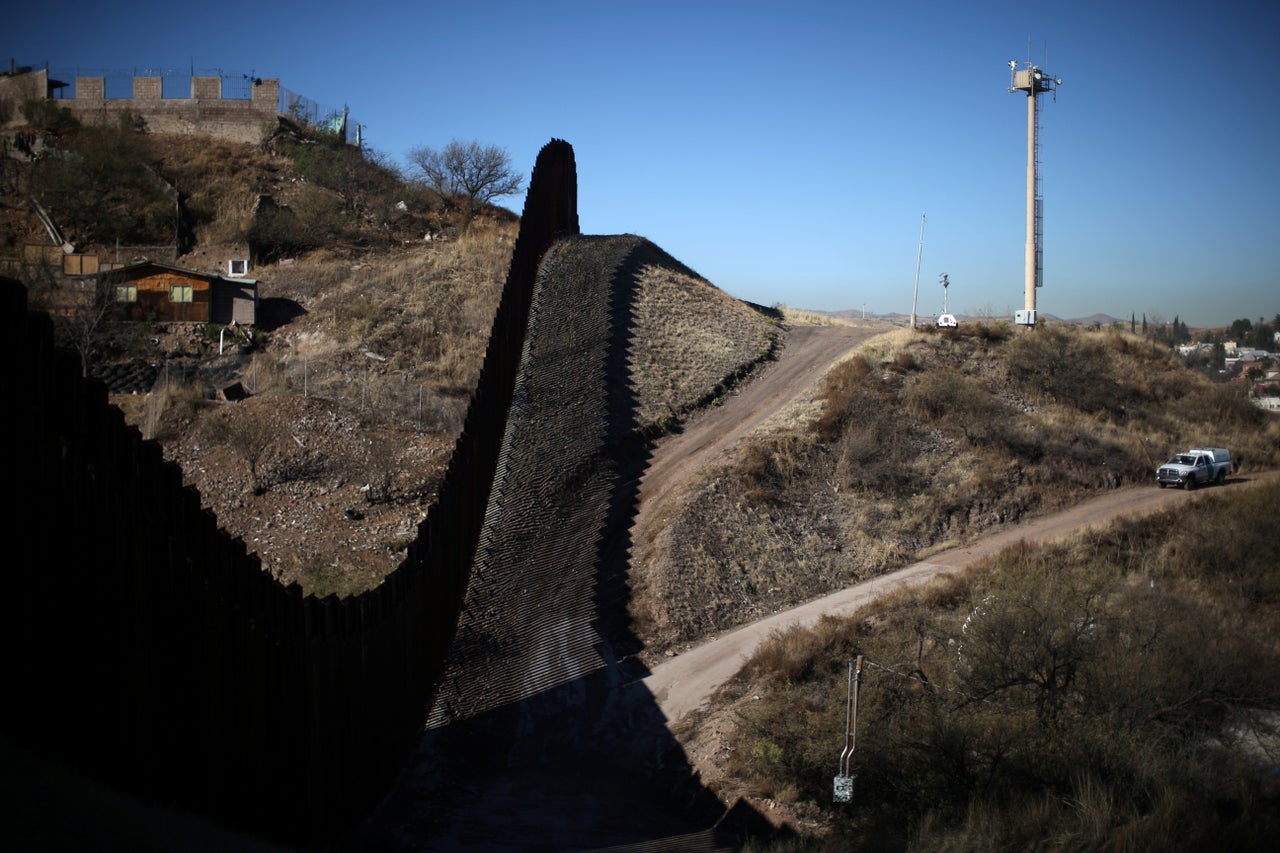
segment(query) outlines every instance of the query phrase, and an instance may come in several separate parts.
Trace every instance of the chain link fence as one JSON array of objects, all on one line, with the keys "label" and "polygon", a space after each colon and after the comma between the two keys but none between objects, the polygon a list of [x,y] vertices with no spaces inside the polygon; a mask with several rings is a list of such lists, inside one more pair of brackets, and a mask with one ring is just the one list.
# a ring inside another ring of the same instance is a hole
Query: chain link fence
[{"label": "chain link fence", "polygon": [[237,381],[249,395],[279,391],[307,398],[330,401],[343,410],[358,413],[363,420],[409,427],[418,431],[456,435],[461,431],[468,403],[468,397],[439,392],[409,371],[337,370],[328,362],[320,363],[305,357],[279,360],[263,354],[250,352],[238,354],[232,361],[223,361],[211,369],[190,361],[175,358],[156,366],[154,393],[166,398],[186,392],[205,399],[224,395]]},{"label": "chain link fence", "polygon": [[347,108],[337,109],[323,105],[282,86],[280,89],[279,112],[289,116],[299,123],[328,131],[341,136],[347,144],[359,144],[361,140],[361,127],[349,117]]}]

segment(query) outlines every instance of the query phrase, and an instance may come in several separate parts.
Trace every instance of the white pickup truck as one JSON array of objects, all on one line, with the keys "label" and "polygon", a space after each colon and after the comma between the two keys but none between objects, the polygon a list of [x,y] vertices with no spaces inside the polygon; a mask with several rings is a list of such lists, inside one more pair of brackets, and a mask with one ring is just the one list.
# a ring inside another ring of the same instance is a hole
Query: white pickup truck
[{"label": "white pickup truck", "polygon": [[1221,486],[1232,471],[1232,464],[1229,451],[1224,448],[1192,448],[1184,452],[1177,454],[1157,469],[1156,476],[1157,484],[1161,489],[1168,485],[1177,485],[1189,490],[1202,484],[1215,483]]}]

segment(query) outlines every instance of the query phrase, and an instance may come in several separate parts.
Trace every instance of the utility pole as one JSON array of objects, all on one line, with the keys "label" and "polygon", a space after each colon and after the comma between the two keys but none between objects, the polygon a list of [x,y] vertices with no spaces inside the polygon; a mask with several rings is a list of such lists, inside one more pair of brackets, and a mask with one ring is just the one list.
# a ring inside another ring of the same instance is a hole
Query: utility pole
[{"label": "utility pole", "polygon": [[864,655],[858,655],[855,660],[849,661],[848,688],[845,734],[846,740],[845,747],[840,756],[838,773],[833,780],[833,801],[839,803],[851,803],[856,775],[851,772],[851,764],[853,755],[856,750],[856,735],[858,704],[858,698]]},{"label": "utility pole", "polygon": [[925,213],[922,211],[918,252],[915,279],[915,287],[913,295],[913,301],[910,319],[910,326],[914,331],[917,321],[917,306],[919,279],[923,244],[923,237],[925,225]]}]

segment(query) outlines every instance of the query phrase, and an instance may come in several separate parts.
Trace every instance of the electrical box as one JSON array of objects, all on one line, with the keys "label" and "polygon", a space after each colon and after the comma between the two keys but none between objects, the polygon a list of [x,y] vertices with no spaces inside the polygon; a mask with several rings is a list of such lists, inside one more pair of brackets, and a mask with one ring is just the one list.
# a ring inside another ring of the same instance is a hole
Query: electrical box
[{"label": "electrical box", "polygon": [[1035,326],[1036,322],[1036,310],[1032,309],[1023,309],[1015,311],[1015,325]]},{"label": "electrical box", "polygon": [[855,775],[838,775],[833,778],[833,802],[838,803],[847,803],[852,801],[854,790],[854,785]]}]

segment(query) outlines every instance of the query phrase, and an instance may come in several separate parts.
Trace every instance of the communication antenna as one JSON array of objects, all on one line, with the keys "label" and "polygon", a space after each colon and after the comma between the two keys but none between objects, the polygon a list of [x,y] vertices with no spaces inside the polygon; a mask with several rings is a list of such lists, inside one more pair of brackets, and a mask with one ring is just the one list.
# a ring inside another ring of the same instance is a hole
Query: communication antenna
[{"label": "communication antenna", "polygon": [[949,313],[948,308],[947,296],[949,284],[948,274],[945,272],[941,274],[940,282],[944,290],[944,307],[943,312],[944,314]]},{"label": "communication antenna", "polygon": [[1052,92],[1056,102],[1056,91],[1062,80],[1049,74],[1028,61],[1021,65],[1015,60],[1010,60],[1011,82],[1008,92],[1026,92],[1028,105],[1027,177],[1026,198],[1027,202],[1025,258],[1025,309],[1015,312],[1015,324],[1034,326],[1036,321],[1036,288],[1043,285],[1043,200],[1039,183],[1039,133],[1038,96],[1045,92]]}]

